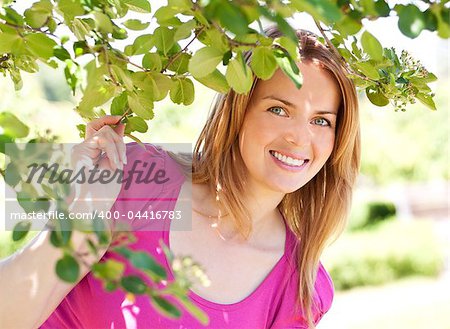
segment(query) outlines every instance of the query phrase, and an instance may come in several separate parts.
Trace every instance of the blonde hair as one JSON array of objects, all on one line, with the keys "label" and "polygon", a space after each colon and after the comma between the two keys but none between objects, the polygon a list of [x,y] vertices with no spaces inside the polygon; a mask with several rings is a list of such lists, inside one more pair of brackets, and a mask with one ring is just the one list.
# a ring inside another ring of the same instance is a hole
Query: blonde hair
[{"label": "blonde hair", "polygon": [[[328,243],[342,232],[351,205],[352,189],[359,169],[360,157],[360,141],[358,103],[355,88],[339,58],[317,40],[316,36],[309,31],[297,30],[297,36],[299,41],[301,61],[314,62],[331,74],[338,84],[341,92],[341,103],[338,114],[334,147],[329,159],[316,176],[300,189],[286,195],[278,206],[288,225],[297,238],[298,242],[295,252],[300,281],[299,286],[298,302],[305,312],[305,317],[309,327],[314,328],[312,309],[315,291],[314,287],[320,256]],[[225,212],[233,214],[236,227],[245,239],[251,232],[251,220],[243,202],[246,171],[239,149],[238,137],[242,126],[249,101],[259,79],[255,78],[251,91],[247,94],[238,94],[232,90],[228,93],[217,95],[210,115],[195,146],[193,157],[193,183],[207,184],[212,191],[217,190],[220,194],[220,206]],[[273,27],[266,30],[267,37],[277,38],[283,34]],[[247,63],[251,60],[251,51],[244,56]]]}]

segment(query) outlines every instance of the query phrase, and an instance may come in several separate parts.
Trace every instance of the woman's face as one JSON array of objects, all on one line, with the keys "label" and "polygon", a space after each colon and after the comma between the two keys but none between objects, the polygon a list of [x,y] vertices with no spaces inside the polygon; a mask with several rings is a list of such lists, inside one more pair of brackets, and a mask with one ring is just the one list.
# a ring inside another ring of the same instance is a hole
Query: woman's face
[{"label": "woman's face", "polygon": [[341,96],[337,82],[332,78],[331,74],[325,71],[315,64],[307,62],[298,64],[303,76],[303,86],[298,90],[291,80],[279,69],[271,79],[259,82],[250,100],[239,137],[240,152],[247,170],[249,188],[286,193],[293,192],[301,187],[314,177],[323,166],[332,152],[335,138],[335,129]]}]

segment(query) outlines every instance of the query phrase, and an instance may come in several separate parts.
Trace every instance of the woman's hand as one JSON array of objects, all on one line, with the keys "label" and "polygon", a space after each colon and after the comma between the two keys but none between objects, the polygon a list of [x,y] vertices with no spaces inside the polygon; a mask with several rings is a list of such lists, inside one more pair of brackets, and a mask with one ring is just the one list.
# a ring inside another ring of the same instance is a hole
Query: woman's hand
[{"label": "woman's hand", "polygon": [[[73,147],[71,157],[72,168],[77,172],[84,170],[86,177],[90,177],[94,169],[94,180],[88,180],[84,183],[75,185],[75,197],[74,202],[89,201],[92,205],[85,210],[91,210],[100,206],[101,210],[107,211],[114,202],[120,191],[119,172],[127,162],[126,157],[126,148],[123,139],[125,126],[119,122],[121,116],[106,116],[88,123],[86,129],[86,139],[81,143]],[[97,179],[101,175],[106,178],[102,181]],[[112,180],[107,177],[114,177]],[[107,184],[104,182],[110,180]]]},{"label": "woman's hand", "polygon": [[126,151],[123,139],[125,126],[121,123],[117,124],[121,117],[119,116],[106,116],[95,120],[87,124],[85,141],[74,147],[72,154],[72,164],[76,164],[79,160],[83,164],[92,167],[96,164],[102,169],[112,170],[121,169],[126,162]]}]

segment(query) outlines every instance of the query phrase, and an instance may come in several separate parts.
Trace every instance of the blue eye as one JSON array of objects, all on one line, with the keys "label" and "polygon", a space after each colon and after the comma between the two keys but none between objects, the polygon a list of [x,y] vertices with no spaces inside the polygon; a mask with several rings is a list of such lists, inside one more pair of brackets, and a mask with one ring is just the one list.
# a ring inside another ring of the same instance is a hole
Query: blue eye
[{"label": "blue eye", "polygon": [[272,107],[267,110],[276,115],[283,116],[287,116],[287,114],[285,110],[281,107]]},{"label": "blue eye", "polygon": [[323,118],[319,118],[312,120],[317,124],[321,126],[331,126],[331,123],[327,120]]}]

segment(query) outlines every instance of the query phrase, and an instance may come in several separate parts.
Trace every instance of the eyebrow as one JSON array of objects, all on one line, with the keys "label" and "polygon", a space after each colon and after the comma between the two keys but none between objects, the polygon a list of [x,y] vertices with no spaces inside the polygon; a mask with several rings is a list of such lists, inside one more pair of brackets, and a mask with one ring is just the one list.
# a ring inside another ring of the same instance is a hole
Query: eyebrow
[{"label": "eyebrow", "polygon": [[[265,99],[269,99],[276,100],[280,102],[285,104],[287,106],[294,108],[296,108],[296,106],[292,103],[284,99],[271,95],[261,98],[264,100]],[[322,114],[329,114],[337,116],[337,113],[333,111],[320,110],[322,111],[318,111],[315,113]]]}]

